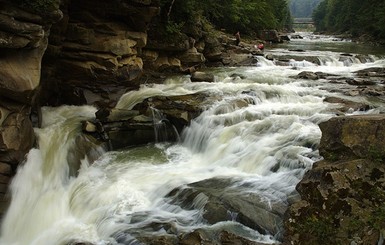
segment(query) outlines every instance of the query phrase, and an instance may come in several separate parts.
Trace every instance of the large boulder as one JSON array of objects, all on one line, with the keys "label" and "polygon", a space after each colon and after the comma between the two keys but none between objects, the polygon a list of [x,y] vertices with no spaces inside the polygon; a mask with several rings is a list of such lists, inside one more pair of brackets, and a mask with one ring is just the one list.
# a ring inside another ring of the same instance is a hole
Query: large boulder
[{"label": "large boulder", "polygon": [[47,46],[48,40],[49,27],[52,22],[57,21],[61,18],[61,12],[54,11],[53,18],[44,19],[40,14],[28,12],[17,5],[12,4],[12,1],[6,1],[1,3],[2,7],[0,11],[0,52],[3,56],[0,60],[0,96],[23,103],[31,104],[35,93],[40,83],[41,65],[42,58]]},{"label": "large boulder", "polygon": [[331,119],[327,122],[320,124],[320,128],[323,133],[320,144],[320,154],[327,160],[331,160],[333,161],[345,159],[358,159],[362,158],[371,159],[385,159],[385,145],[382,143],[385,142],[385,115],[357,115],[359,116],[337,117]]},{"label": "large boulder", "polygon": [[279,34],[276,30],[262,30],[258,32],[258,37],[263,40],[266,41],[275,43],[279,43],[283,41],[282,40]]},{"label": "large boulder", "polygon": [[191,120],[200,115],[204,108],[218,99],[218,97],[201,93],[176,96],[156,96],[148,98],[137,104],[130,110],[122,108],[102,108],[96,114],[97,121],[93,122],[85,122],[83,130],[92,135],[99,140],[108,142],[111,149],[117,149],[151,143],[167,141],[172,142],[177,141],[182,130],[189,124]]},{"label": "large boulder", "polygon": [[385,139],[384,121],[385,115],[370,115],[366,116],[354,116],[334,118],[321,124],[322,136],[320,147],[320,153],[326,160],[315,163],[312,169],[306,173],[302,181],[296,186],[302,200],[291,205],[286,215],[285,224],[286,234],[284,244],[369,244],[382,244],[385,231],[385,210],[383,204],[385,200],[385,151],[383,143]]},{"label": "large boulder", "polygon": [[[172,200],[183,208],[188,209],[196,208],[196,203],[203,204],[203,217],[207,223],[212,224],[225,221],[236,221],[246,226],[256,230],[260,233],[274,236],[278,236],[282,228],[282,218],[287,208],[286,201],[267,202],[258,192],[251,192],[247,183],[241,184],[236,180],[228,178],[215,178],[205,180],[180,187],[172,191],[169,196]],[[232,188],[232,186],[237,186],[237,188]]]}]

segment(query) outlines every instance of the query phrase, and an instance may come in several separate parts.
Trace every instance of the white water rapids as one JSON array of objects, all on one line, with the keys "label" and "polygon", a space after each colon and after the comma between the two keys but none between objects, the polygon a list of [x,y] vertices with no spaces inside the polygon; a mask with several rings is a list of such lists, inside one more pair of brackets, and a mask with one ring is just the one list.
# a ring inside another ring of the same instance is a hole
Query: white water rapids
[{"label": "white water rapids", "polygon": [[[217,102],[207,109],[186,128],[177,144],[164,143],[105,153],[91,165],[85,158],[77,177],[69,177],[68,153],[80,131],[80,120],[93,118],[96,109],[90,106],[76,107],[44,108],[43,127],[35,130],[38,137],[39,148],[31,150],[25,163],[20,166],[10,188],[12,202],[2,222],[0,244],[7,245],[65,245],[76,241],[97,244],[135,244],[135,236],[167,234],[164,229],[149,229],[153,223],[170,223],[178,233],[190,232],[198,228],[236,230],[249,239],[266,243],[276,242],[277,234],[264,235],[232,220],[219,223],[210,228],[202,217],[204,200],[196,198],[193,209],[186,210],[167,201],[166,195],[174,189],[183,185],[216,177],[228,177],[243,183],[248,183],[248,192],[257,194],[270,205],[278,201],[286,203],[305,171],[311,168],[313,163],[320,159],[317,149],[321,136],[318,124],[334,116],[334,109],[339,105],[324,103],[325,96],[346,97],[335,88],[348,85],[332,84],[323,79],[315,81],[290,78],[302,71],[319,71],[352,77],[354,71],[370,67],[385,67],[385,61],[373,55],[373,61],[363,64],[353,59],[349,63],[338,61],[339,53],[331,51],[309,51],[304,54],[320,57],[322,65],[317,65],[304,61],[291,61],[289,66],[277,66],[271,61],[258,57],[258,66],[252,67],[213,69],[217,81],[213,83],[192,83],[187,76],[169,79],[163,85],[146,85],[139,91],[131,92],[122,97],[117,107],[128,109],[145,98],[156,95],[178,95],[204,91],[222,96],[223,100]],[[264,52],[284,53],[289,51],[281,48]],[[378,107],[366,113],[379,113],[384,108]],[[246,100],[254,102],[245,106],[239,100]],[[357,97],[356,101],[365,101],[365,98]],[[314,42],[314,40],[302,40],[299,42]]]}]

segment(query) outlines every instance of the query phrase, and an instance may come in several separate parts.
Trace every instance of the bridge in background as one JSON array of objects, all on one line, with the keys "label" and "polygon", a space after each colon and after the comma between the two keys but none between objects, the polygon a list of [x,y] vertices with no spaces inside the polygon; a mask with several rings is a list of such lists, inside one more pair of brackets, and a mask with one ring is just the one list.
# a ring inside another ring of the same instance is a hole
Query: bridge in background
[{"label": "bridge in background", "polygon": [[312,18],[294,18],[293,25],[299,25],[303,24],[314,25],[314,20],[313,22]]}]

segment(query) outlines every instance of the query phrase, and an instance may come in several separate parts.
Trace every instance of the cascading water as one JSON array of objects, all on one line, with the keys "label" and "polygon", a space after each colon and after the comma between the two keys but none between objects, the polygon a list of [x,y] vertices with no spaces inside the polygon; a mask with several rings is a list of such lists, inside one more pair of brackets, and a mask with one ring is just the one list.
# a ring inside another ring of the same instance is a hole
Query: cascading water
[{"label": "cascading water", "polygon": [[153,122],[154,126],[155,142],[157,143],[161,142],[174,141],[179,141],[180,139],[179,134],[177,130],[173,124],[162,114],[162,112],[155,108],[150,108],[152,112]]},{"label": "cascading water", "polygon": [[[191,83],[186,77],[174,83],[144,87],[139,91],[124,95],[118,105],[118,109],[131,109],[139,100],[155,95],[177,95],[205,91],[212,94],[220,94],[221,99],[208,108],[186,128],[177,144],[161,143],[124,150],[107,152],[91,165],[85,159],[76,177],[70,177],[68,167],[68,152],[80,130],[80,121],[94,116],[95,109],[91,107],[77,107],[45,108],[43,129],[35,129],[39,139],[39,149],[31,150],[25,163],[20,167],[11,185],[12,203],[2,222],[0,243],[5,245],[60,244],[66,245],[72,242],[89,242],[95,244],[139,244],[140,238],[184,234],[200,228],[213,231],[227,230],[249,239],[265,243],[273,243],[280,239],[282,228],[279,217],[272,220],[265,216],[258,217],[261,229],[253,229],[239,222],[242,212],[228,211],[228,219],[211,225],[206,222],[205,209],[209,196],[202,194],[195,197],[186,209],[179,196],[169,194],[183,192],[188,184],[213,180],[219,179],[228,181],[220,191],[228,195],[258,197],[260,206],[273,211],[275,206],[285,207],[296,194],[295,187],[306,171],[312,167],[313,162],[320,159],[317,149],[321,135],[318,124],[334,116],[336,105],[324,103],[324,97],[329,95],[344,97],[332,90],[339,84],[329,84],[326,80],[312,81],[290,78],[303,70],[320,71],[351,76],[353,71],[372,66],[384,66],[384,59],[365,64],[358,63],[347,66],[330,62],[321,66],[293,63],[282,67],[261,57],[259,67],[225,68],[213,70],[218,78],[216,83]],[[370,111],[375,114],[382,108]],[[233,73],[243,75],[234,78]]]}]

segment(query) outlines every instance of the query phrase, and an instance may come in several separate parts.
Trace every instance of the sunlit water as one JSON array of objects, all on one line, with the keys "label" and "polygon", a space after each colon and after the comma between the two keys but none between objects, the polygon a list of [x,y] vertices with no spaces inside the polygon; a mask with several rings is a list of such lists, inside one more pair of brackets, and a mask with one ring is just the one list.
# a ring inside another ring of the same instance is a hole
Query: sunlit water
[{"label": "sunlit water", "polygon": [[[0,243],[6,245],[68,244],[75,241],[90,242],[96,244],[136,244],[136,237],[162,235],[166,234],[165,229],[153,229],[151,224],[172,224],[175,234],[186,233],[198,228],[238,231],[243,236],[256,241],[271,243],[279,239],[282,224],[277,224],[277,233],[263,235],[236,222],[236,218],[210,227],[203,218],[205,199],[194,200],[193,208],[187,210],[170,201],[166,194],[186,184],[217,177],[234,179],[233,184],[227,188],[233,189],[241,185],[244,192],[257,194],[269,205],[277,202],[288,203],[288,197],[295,194],[295,186],[313,163],[321,158],[318,153],[318,146],[321,136],[318,124],[335,116],[334,111],[339,105],[324,103],[325,96],[346,97],[334,91],[341,85],[329,83],[325,80],[312,81],[290,78],[302,71],[321,71],[351,77],[354,71],[369,67],[384,67],[385,62],[372,53],[372,62],[362,64],[358,61],[353,61],[347,65],[338,61],[339,52],[325,51],[306,51],[306,55],[315,55],[325,62],[320,66],[303,61],[293,61],[287,66],[278,66],[260,56],[258,66],[254,67],[212,69],[216,76],[216,83],[192,83],[187,76],[168,79],[163,85],[146,85],[139,91],[131,92],[123,96],[117,107],[121,109],[129,109],[145,98],[157,95],[179,95],[202,91],[220,95],[223,99],[212,104],[182,132],[180,143],[172,144],[164,143],[139,147],[121,151],[106,152],[92,165],[84,158],[78,177],[69,177],[67,157],[69,149],[73,146],[75,137],[80,133],[80,121],[94,117],[95,108],[87,106],[77,107],[44,108],[43,128],[35,130],[39,140],[39,148],[31,150],[25,163],[20,167],[10,187],[12,203],[2,223]],[[284,53],[289,51],[282,47],[265,52]],[[364,113],[378,113],[384,110],[381,106]],[[315,40],[301,40],[307,45]],[[331,40],[320,37],[319,41],[329,42]],[[356,97],[357,101],[366,101],[366,98]]]}]

